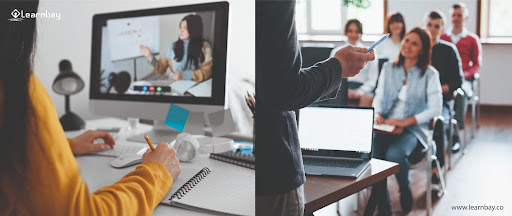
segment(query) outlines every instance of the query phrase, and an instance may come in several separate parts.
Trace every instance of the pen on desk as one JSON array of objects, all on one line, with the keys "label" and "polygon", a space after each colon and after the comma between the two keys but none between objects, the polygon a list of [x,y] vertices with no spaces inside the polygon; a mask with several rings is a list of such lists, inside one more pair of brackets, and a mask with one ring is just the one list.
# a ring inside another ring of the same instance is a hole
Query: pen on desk
[{"label": "pen on desk", "polygon": [[144,137],[151,149],[153,152],[155,150],[147,134],[145,134]]},{"label": "pen on desk", "polygon": [[390,33],[389,33],[385,35],[380,39],[380,40],[376,42],[369,48],[367,53],[368,53],[372,50],[378,45],[382,42],[389,37]]}]

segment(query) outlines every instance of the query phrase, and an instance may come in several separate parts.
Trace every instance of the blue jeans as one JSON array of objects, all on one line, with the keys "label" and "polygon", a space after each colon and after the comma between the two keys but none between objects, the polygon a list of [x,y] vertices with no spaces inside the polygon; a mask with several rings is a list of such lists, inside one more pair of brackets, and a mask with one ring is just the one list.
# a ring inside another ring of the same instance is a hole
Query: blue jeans
[{"label": "blue jeans", "polygon": [[[395,176],[398,182],[401,194],[401,200],[402,208],[404,208],[404,204],[412,206],[412,194],[409,179],[409,175],[410,165],[408,159],[409,156],[419,142],[415,135],[406,130],[405,129],[402,133],[397,135],[393,134],[374,134],[374,143],[372,151],[372,157],[375,158],[395,162],[399,164],[399,172]],[[389,207],[389,195],[386,189],[386,203],[383,204]]]}]

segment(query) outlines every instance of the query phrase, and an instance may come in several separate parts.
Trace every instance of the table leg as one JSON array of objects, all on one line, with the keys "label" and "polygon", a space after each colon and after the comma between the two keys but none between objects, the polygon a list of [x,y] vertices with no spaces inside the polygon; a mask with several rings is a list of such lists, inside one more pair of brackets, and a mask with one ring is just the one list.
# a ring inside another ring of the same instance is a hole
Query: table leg
[{"label": "table leg", "polygon": [[[365,216],[369,216],[373,215],[374,212],[378,204],[379,206],[379,207],[384,206],[386,192],[387,184],[387,178],[385,178],[385,179],[375,184],[373,188],[363,215]],[[380,202],[381,205],[379,205]],[[385,213],[383,212],[382,212],[380,213]]]}]

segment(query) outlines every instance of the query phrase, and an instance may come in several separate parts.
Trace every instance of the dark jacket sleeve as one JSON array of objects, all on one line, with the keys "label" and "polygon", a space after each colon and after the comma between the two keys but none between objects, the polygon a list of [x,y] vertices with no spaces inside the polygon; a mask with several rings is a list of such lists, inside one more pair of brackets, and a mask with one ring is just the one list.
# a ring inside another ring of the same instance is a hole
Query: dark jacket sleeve
[{"label": "dark jacket sleeve", "polygon": [[449,72],[450,70],[449,76],[449,80],[447,84],[449,85],[450,92],[454,92],[456,89],[461,87],[463,78],[463,72],[461,59],[458,51],[456,47],[456,46],[450,44],[451,49],[450,50],[449,59],[450,57],[449,66]]},{"label": "dark jacket sleeve", "polygon": [[266,109],[284,111],[298,109],[309,105],[322,98],[328,97],[337,91],[341,82],[341,65],[337,59],[331,58],[316,64],[312,67],[301,69],[301,55],[296,32],[294,19],[295,13],[295,1],[259,1],[257,5],[258,19],[256,25],[256,80],[258,105],[262,105]]}]

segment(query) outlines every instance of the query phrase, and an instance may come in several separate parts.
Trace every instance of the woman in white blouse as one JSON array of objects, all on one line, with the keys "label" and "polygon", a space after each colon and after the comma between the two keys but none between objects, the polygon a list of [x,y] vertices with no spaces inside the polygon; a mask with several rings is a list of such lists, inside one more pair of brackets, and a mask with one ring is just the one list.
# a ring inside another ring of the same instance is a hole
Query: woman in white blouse
[{"label": "woman in white blouse", "polygon": [[[378,61],[369,61],[363,68],[360,73],[353,77],[348,78],[349,87],[348,92],[348,99],[355,99],[359,100],[358,106],[371,106],[374,91],[376,86],[376,82],[378,77]],[[340,49],[346,46],[350,45],[354,47],[365,47],[361,42],[361,37],[363,32],[362,25],[360,21],[356,19],[352,19],[346,22],[345,29],[345,35],[347,36],[348,42],[347,44],[333,49],[331,53],[331,58]],[[376,58],[377,60],[377,53],[375,53]]]},{"label": "woman in white blouse", "polygon": [[389,39],[385,40],[378,46],[376,48],[379,54],[379,58],[384,59],[392,60],[396,59],[399,53],[400,49],[400,43],[404,36],[406,28],[403,16],[398,12],[394,13],[388,14],[386,21],[387,29],[387,33],[391,33]]}]

